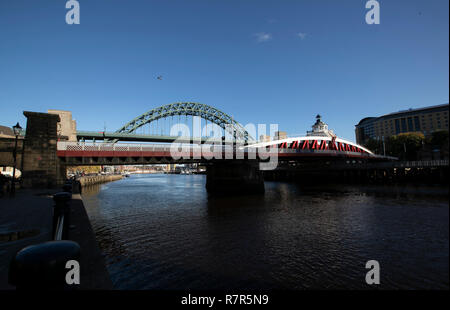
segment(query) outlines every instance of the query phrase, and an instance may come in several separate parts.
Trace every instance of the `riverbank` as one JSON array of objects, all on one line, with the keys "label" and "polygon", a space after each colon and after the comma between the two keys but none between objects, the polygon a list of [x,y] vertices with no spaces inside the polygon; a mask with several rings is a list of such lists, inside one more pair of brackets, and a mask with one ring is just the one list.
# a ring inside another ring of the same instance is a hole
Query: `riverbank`
[{"label": "riverbank", "polygon": [[445,185],[449,184],[449,167],[448,160],[446,165],[431,167],[411,167],[368,169],[362,168],[360,169],[352,167],[338,169],[328,168],[325,166],[306,168],[301,167],[297,168],[288,168],[284,167],[280,169],[262,171],[263,176],[265,181],[283,181],[312,184],[321,184],[325,183],[334,184],[346,183],[351,184],[398,184],[427,185],[438,184]]},{"label": "riverbank", "polygon": [[119,180],[123,178],[123,176],[121,175],[100,175],[96,176],[84,176],[77,179],[80,182],[81,186],[87,186],[96,184],[109,182]]}]

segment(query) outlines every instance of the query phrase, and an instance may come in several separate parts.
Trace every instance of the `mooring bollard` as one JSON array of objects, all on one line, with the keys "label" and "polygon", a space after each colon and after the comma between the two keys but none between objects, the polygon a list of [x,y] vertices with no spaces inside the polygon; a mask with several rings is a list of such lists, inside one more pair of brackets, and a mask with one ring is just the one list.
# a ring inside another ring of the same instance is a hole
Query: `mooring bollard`
[{"label": "mooring bollard", "polygon": [[64,186],[63,185],[63,190],[65,185],[71,185],[71,193],[76,194],[81,194],[81,182],[79,180],[73,179],[75,180],[67,180]]},{"label": "mooring bollard", "polygon": [[81,182],[77,180],[75,183],[76,193],[81,194],[82,192],[82,186]]},{"label": "mooring bollard", "polygon": [[72,260],[79,262],[80,256],[80,248],[79,244],[73,241],[63,240],[65,241],[51,241],[26,247],[19,251],[10,263],[8,282],[19,290],[24,289],[73,289],[77,286],[67,281],[67,275],[69,271],[67,263]]},{"label": "mooring bollard", "polygon": [[65,183],[62,188],[64,192],[67,192],[72,193],[72,191],[73,187],[71,183]]}]

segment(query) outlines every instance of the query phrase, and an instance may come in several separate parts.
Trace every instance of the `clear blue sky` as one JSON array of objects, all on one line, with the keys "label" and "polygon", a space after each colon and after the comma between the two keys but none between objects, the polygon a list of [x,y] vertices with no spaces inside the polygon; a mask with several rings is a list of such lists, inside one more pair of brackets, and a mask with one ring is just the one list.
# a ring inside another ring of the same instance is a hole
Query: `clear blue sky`
[{"label": "clear blue sky", "polygon": [[449,76],[449,0],[381,0],[381,25],[365,24],[365,0],[276,0],[172,0],[168,1],[106,0],[79,0],[81,11],[81,25],[65,24],[66,0],[0,0],[0,124],[9,126],[19,122],[25,126],[24,110],[44,112],[48,109],[71,110],[81,130],[102,130],[105,122],[108,131],[116,130],[131,119],[157,106],[180,101],[193,101],[211,105],[231,115],[241,123],[276,123],[290,134],[308,131],[317,113],[323,115],[324,120],[340,136],[354,140],[354,125],[362,118],[405,109],[447,103]]}]

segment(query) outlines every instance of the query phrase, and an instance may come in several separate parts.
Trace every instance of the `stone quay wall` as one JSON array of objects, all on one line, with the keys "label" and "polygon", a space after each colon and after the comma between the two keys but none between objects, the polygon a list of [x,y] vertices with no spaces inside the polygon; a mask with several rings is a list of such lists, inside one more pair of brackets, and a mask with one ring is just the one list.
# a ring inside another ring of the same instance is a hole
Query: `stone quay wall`
[{"label": "stone quay wall", "polygon": [[123,178],[123,176],[121,175],[100,175],[98,176],[85,176],[78,178],[79,183],[80,181],[81,186],[87,186],[95,184],[104,183],[119,180]]}]

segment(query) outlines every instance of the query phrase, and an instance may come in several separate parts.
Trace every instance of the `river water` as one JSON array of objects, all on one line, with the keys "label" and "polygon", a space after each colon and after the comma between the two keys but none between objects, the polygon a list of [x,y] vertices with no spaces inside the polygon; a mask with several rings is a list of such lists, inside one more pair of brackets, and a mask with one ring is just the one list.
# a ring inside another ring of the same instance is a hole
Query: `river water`
[{"label": "river water", "polygon": [[136,175],[113,182],[83,189],[83,199],[99,244],[105,256],[106,264],[115,288],[124,289],[372,289],[365,281],[367,260],[377,260],[380,265],[380,289],[449,289],[449,220],[448,189],[441,187],[383,186],[355,186],[341,185],[313,187],[281,182],[265,182],[266,194],[232,197],[208,197],[205,188],[206,177],[202,175],[162,175]]}]

